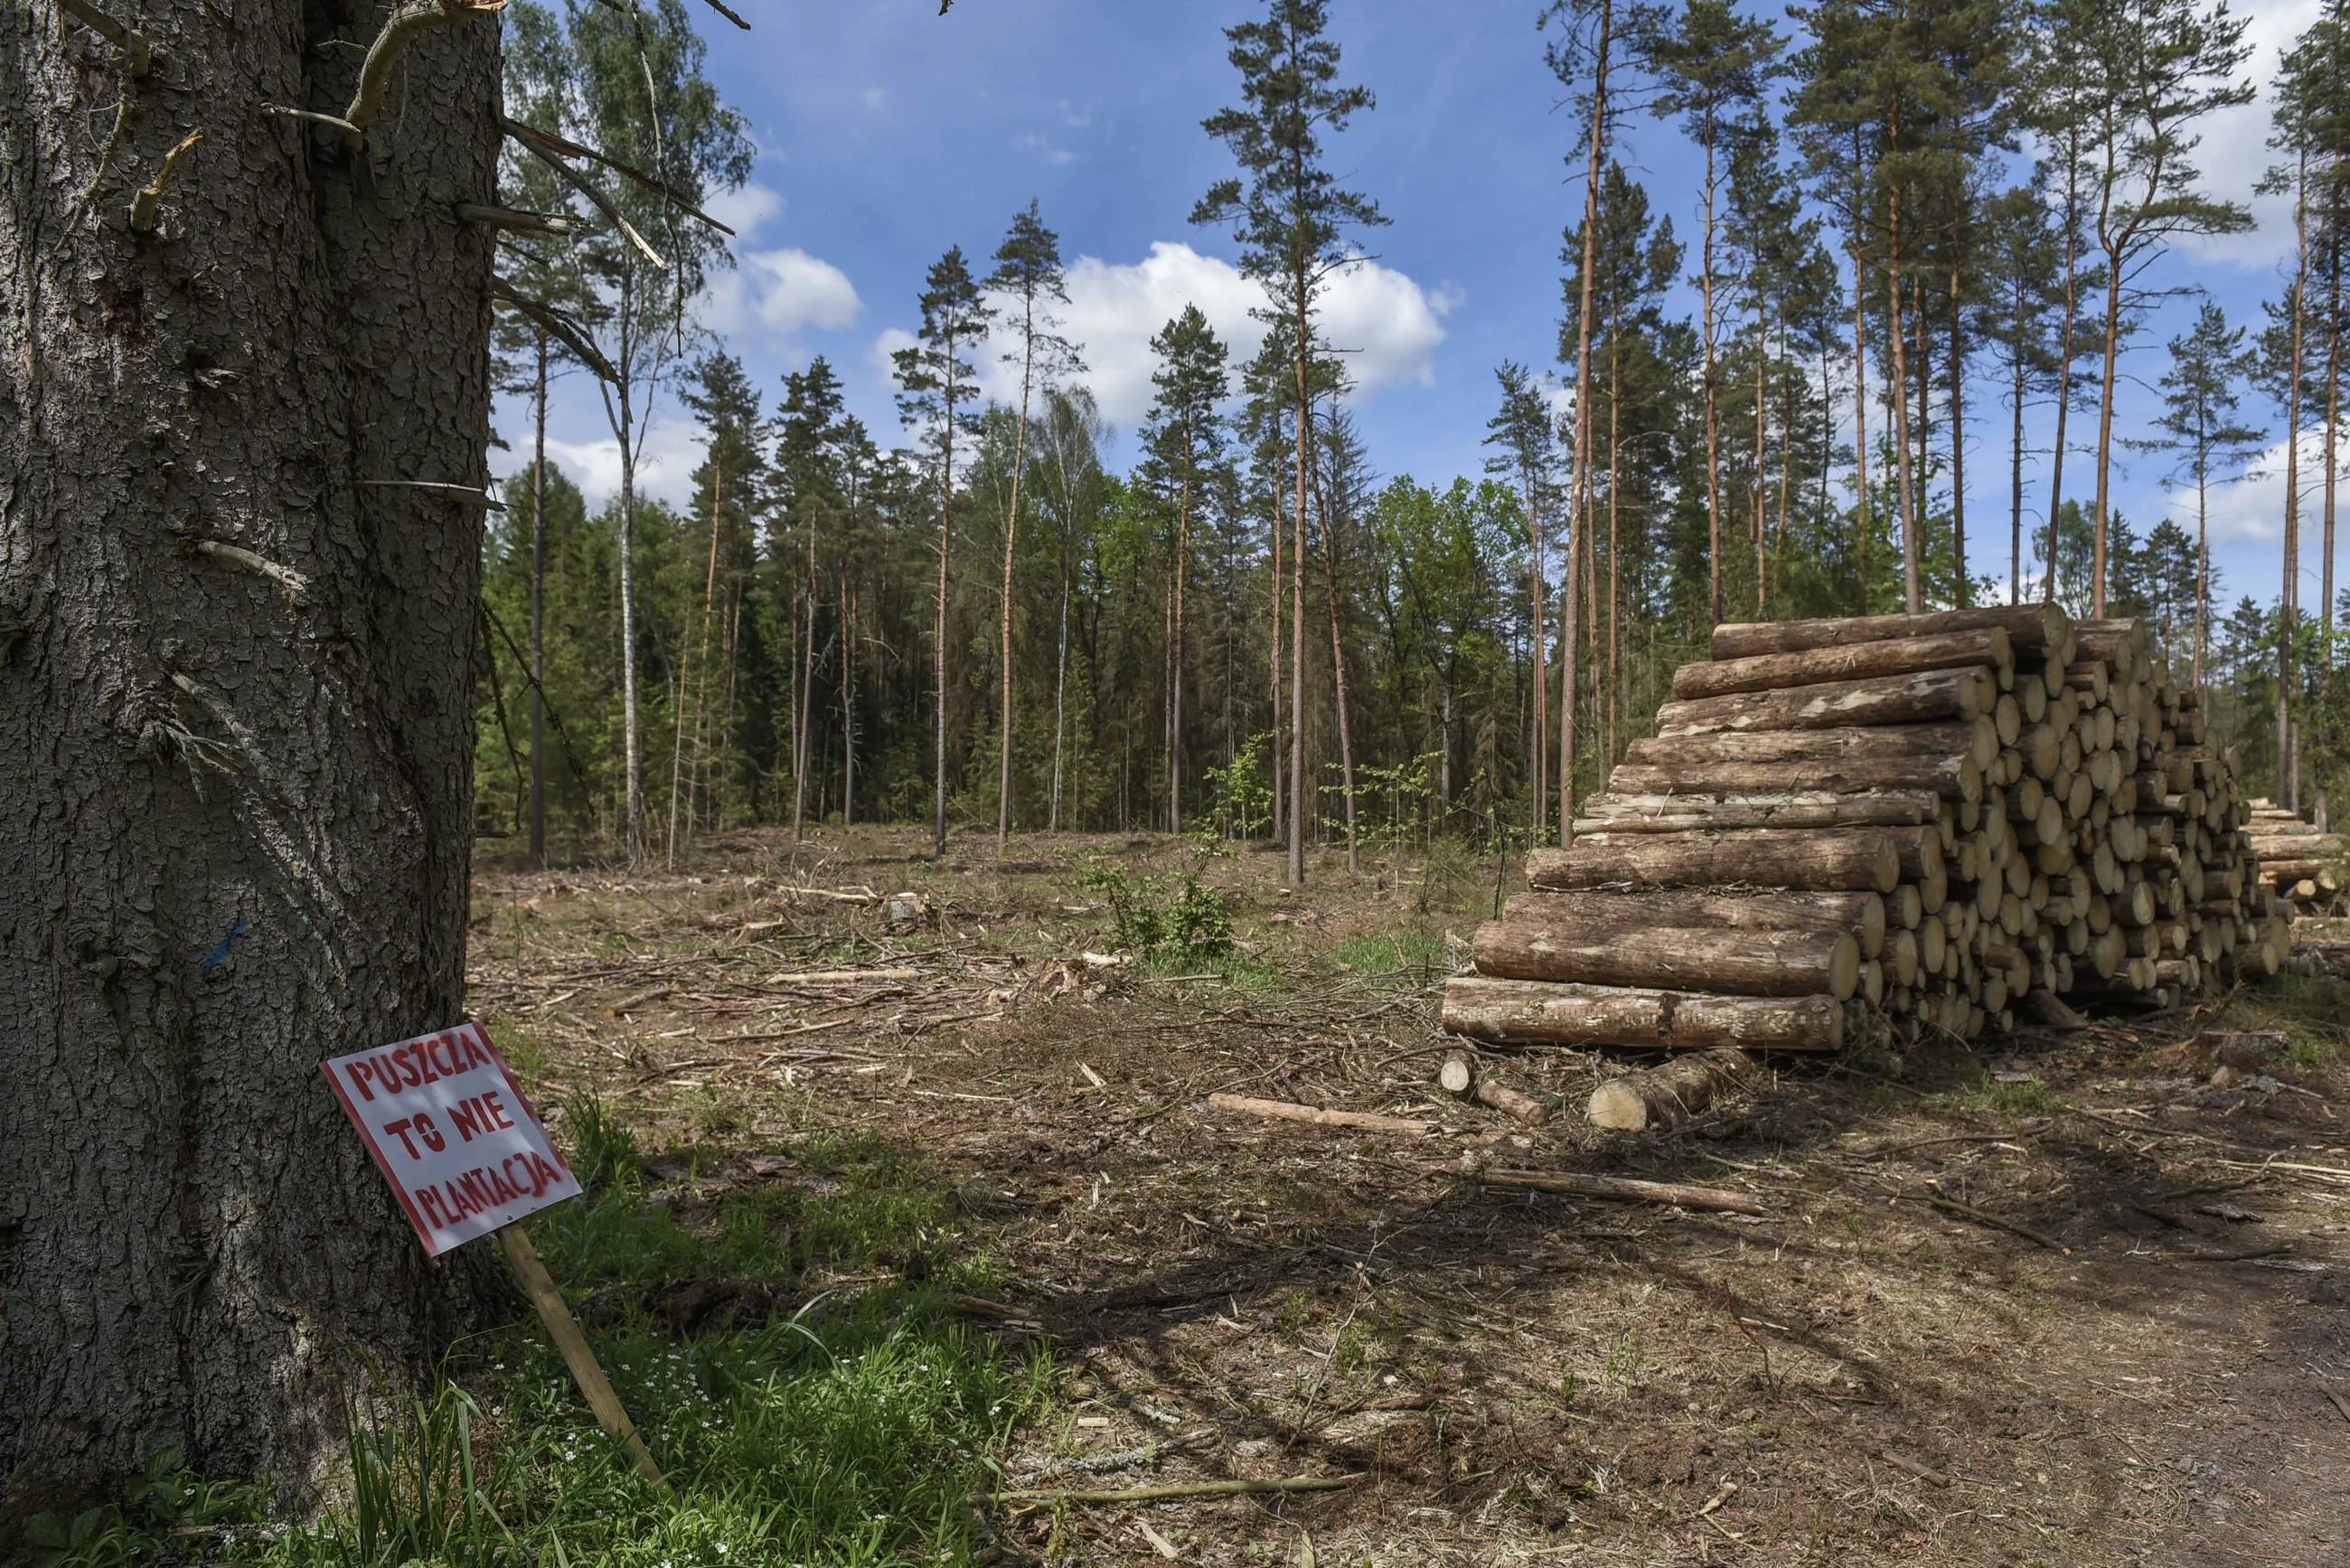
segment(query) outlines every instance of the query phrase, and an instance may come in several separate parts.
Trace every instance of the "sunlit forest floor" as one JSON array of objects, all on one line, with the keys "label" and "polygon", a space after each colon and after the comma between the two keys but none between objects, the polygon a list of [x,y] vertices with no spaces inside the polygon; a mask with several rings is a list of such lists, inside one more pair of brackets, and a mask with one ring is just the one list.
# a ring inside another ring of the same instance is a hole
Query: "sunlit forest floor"
[{"label": "sunlit forest floor", "polygon": [[[836,829],[707,842],[675,871],[484,871],[473,912],[473,1001],[575,1154],[592,1192],[534,1224],[703,1533],[648,1512],[639,1526],[541,1513],[573,1561],[815,1562],[2339,1563],[2350,1556],[2350,983],[2292,974],[2213,1007],[1871,1064],[1786,1063],[1772,1085],[1676,1134],[1600,1135],[1578,1113],[1593,1082],[1619,1065],[1568,1050],[1492,1058],[1492,1072],[1565,1108],[1535,1129],[1435,1091],[1437,996],[1494,890],[1495,867],[1454,850],[1352,873],[1325,854],[1300,897],[1282,892],[1280,856],[1148,836],[964,835],[939,864],[915,831]],[[1749,1190],[1769,1207],[1761,1220],[1485,1189],[1462,1173],[1477,1148],[1513,1165],[1654,1177]],[[1208,1109],[1216,1090],[1428,1119],[1441,1130],[1416,1138],[1260,1120]],[[1289,1477],[1348,1479],[1334,1490],[1137,1502],[1042,1495]],[[2202,1030],[2285,1031],[2285,1059],[2216,1088]],[[764,1497],[785,1554],[747,1558]],[[889,895],[920,894],[923,914],[892,921]]]}]

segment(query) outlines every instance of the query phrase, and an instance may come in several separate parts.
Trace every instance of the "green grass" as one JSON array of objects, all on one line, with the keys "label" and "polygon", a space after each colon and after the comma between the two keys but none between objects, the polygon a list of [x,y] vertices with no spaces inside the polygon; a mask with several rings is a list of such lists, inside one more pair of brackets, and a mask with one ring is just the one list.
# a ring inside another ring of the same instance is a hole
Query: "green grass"
[{"label": "green grass", "polygon": [[925,1165],[873,1136],[807,1131],[789,1145],[794,1167],[682,1222],[658,1200],[657,1169],[682,1188],[712,1158],[688,1149],[650,1158],[608,1106],[585,1099],[568,1106],[567,1138],[588,1194],[533,1218],[534,1241],[574,1302],[601,1293],[628,1306],[638,1287],[671,1279],[738,1276],[784,1281],[922,1257],[931,1266],[848,1286],[763,1326],[678,1342],[636,1315],[591,1336],[600,1360],[675,1490],[671,1496],[640,1479],[593,1421],[556,1355],[532,1322],[461,1346],[438,1389],[424,1400],[353,1394],[344,1483],[324,1519],[286,1531],[264,1532],[253,1490],[195,1485],[169,1460],[120,1506],[40,1525],[44,1568],[97,1568],[187,1561],[186,1524],[213,1530],[210,1560],[281,1568],[677,1568],[801,1563],[830,1568],[970,1562],[984,1537],[969,1499],[996,1484],[993,1462],[1016,1427],[1039,1417],[1050,1396],[1052,1370],[1043,1355],[1014,1355],[965,1324],[952,1292],[984,1284],[983,1264],[953,1257],[951,1198]]},{"label": "green grass", "polygon": [[2287,1035],[2291,1058],[2296,1066],[2317,1068],[2350,1042],[2350,982],[2332,976],[2305,976],[2283,973],[2247,989],[2227,1022],[2237,1028],[2280,1030]]},{"label": "green grass", "polygon": [[1404,975],[1424,981],[1452,972],[1453,958],[1443,930],[1436,927],[1415,924],[1383,933],[1355,938],[1337,946],[1330,954],[1330,961],[1341,971],[1377,975]]}]

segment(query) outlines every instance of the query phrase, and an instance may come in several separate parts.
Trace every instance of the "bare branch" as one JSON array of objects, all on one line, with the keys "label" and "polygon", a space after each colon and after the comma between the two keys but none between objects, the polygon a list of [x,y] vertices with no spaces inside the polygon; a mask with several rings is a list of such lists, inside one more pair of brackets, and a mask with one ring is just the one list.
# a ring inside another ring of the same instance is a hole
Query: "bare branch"
[{"label": "bare branch", "polygon": [[510,118],[502,117],[501,124],[505,132],[542,156],[555,155],[583,158],[609,169],[661,197],[696,219],[733,238],[736,231],[688,202],[668,184],[609,156]]},{"label": "bare branch", "polygon": [[275,116],[314,122],[340,130],[350,135],[361,135],[360,128],[341,118],[316,111],[265,102],[261,106],[265,113]]},{"label": "bare branch", "polygon": [[350,133],[354,150],[380,110],[393,67],[410,44],[423,33],[459,24],[473,16],[491,14],[504,8],[504,0],[413,0],[395,7],[369,49],[350,103],[342,119],[356,129]]},{"label": "bare branch", "polygon": [[145,36],[89,0],[59,0],[63,11],[109,41],[121,51],[126,73],[134,79],[147,76],[151,68],[153,51]]},{"label": "bare branch", "polygon": [[170,178],[179,160],[203,139],[204,131],[200,128],[192,130],[165,154],[152,181],[135,193],[130,211],[130,226],[134,233],[144,234],[153,230],[161,200]]},{"label": "bare branch", "polygon": [[244,548],[218,540],[205,539],[197,542],[194,547],[199,554],[243,566],[277,583],[297,600],[307,597],[309,585],[303,574]]},{"label": "bare branch", "polygon": [[618,373],[577,320],[553,305],[522,293],[504,278],[493,276],[490,288],[494,298],[507,305],[570,349],[585,367],[603,380],[618,384]]},{"label": "bare branch", "polygon": [[460,202],[452,205],[456,216],[463,221],[501,230],[568,237],[582,232],[584,226],[567,215]]},{"label": "bare branch", "polygon": [[752,25],[741,16],[720,0],[705,0],[705,4],[740,28],[746,31],[751,30]]},{"label": "bare branch", "polygon": [[396,479],[377,479],[357,481],[361,487],[397,487],[420,489],[450,494],[455,497],[472,501],[493,511],[505,511],[504,504],[490,496],[486,491],[479,487],[445,482],[435,482]]},{"label": "bare branch", "polygon": [[643,237],[608,198],[559,156],[525,138],[524,145],[566,182],[586,197],[632,242],[639,251],[659,268],[667,271],[669,264]]}]

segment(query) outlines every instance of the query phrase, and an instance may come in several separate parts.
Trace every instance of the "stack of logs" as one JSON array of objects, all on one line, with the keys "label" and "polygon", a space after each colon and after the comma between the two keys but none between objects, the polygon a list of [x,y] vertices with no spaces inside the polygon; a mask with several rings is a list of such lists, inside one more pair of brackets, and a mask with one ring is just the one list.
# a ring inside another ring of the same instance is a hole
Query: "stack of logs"
[{"label": "stack of logs", "polygon": [[2198,696],[2161,674],[2135,621],[2073,621],[2053,605],[1922,615],[1723,625],[1713,632],[1712,660],[1681,667],[1653,737],[1634,742],[1565,847],[1533,851],[1525,892],[1475,937],[1475,972],[1451,981],[1442,1015],[1448,1031],[1498,1044],[1824,1050],[1912,1043],[1929,1031],[1965,1039],[2013,1026],[2026,1003],[2170,1003],[2243,974],[2274,974],[2290,945],[2282,911],[2258,874],[2230,770],[2208,746]]},{"label": "stack of logs", "polygon": [[2248,825],[2253,848],[2261,861],[2261,877],[2303,913],[2316,913],[2331,906],[2343,888],[2338,867],[2343,857],[2342,836],[2324,832],[2294,813],[2262,798],[2249,802]]}]

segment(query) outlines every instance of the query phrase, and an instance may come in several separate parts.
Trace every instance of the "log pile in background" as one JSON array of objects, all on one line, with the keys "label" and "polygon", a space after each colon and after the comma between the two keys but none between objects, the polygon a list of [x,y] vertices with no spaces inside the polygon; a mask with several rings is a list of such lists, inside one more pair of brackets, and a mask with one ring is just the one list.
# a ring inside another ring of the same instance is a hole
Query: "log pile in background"
[{"label": "log pile in background", "polygon": [[2332,906],[2342,891],[2343,839],[2340,835],[2324,832],[2291,811],[2262,798],[2250,801],[2246,822],[2254,852],[2259,856],[2262,879],[2303,913],[2316,913]]},{"label": "log pile in background", "polygon": [[1965,1039],[2013,1026],[2031,1002],[2169,1004],[2245,974],[2274,974],[2288,950],[2287,910],[2262,877],[2230,767],[2209,747],[2198,693],[2168,680],[2135,621],[2074,621],[2052,605],[1921,615],[1722,625],[1713,632],[1712,660],[1681,667],[1653,737],[1637,741],[1576,823],[1572,846],[1531,853],[1527,891],[1475,937],[1475,971],[1450,982],[1442,1017],[1451,1032],[1493,1043],[1814,1051],[1913,1042],[1929,1031]]}]

